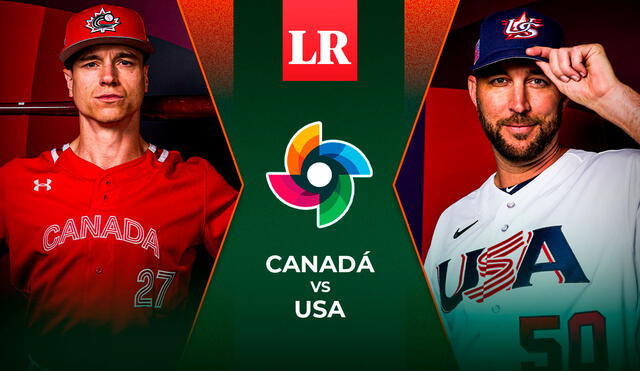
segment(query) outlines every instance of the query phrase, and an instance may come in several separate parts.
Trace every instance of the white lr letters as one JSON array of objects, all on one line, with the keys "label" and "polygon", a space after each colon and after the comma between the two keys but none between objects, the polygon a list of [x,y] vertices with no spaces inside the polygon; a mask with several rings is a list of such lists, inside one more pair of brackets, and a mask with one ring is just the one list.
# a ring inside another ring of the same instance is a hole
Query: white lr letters
[{"label": "white lr letters", "polygon": [[[316,63],[318,53],[314,52],[310,59],[304,61],[303,51],[304,35],[307,31],[297,30],[288,31],[291,35],[291,61],[288,62],[289,64],[334,64],[331,57],[332,52],[339,64],[351,64],[342,49],[347,45],[348,41],[347,35],[341,31],[333,30],[320,30],[316,32],[320,35],[320,60]],[[334,46],[331,46],[332,35],[336,35],[336,42]]]}]

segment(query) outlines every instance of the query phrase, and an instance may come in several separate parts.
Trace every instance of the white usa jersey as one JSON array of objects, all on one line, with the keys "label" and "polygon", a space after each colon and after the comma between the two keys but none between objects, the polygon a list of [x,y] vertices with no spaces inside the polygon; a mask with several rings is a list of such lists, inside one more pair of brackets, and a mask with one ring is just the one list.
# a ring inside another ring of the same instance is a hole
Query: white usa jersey
[{"label": "white usa jersey", "polygon": [[569,150],[551,166],[515,193],[509,194],[495,187],[493,175],[478,189],[446,209],[438,221],[425,263],[425,268],[433,294],[460,367],[464,369],[491,369],[528,370],[544,367],[551,369],[638,369],[640,302],[640,150],[607,151],[599,154],[577,150]]}]

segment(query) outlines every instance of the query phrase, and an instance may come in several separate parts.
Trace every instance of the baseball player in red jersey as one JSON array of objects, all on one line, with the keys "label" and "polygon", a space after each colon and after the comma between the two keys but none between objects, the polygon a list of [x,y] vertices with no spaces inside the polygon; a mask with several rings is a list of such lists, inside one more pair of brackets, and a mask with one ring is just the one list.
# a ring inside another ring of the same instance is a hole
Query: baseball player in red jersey
[{"label": "baseball player in red jersey", "polygon": [[0,237],[8,246],[12,284],[28,298],[27,326],[34,336],[28,349],[33,367],[47,369],[139,369],[171,367],[176,360],[167,355],[174,345],[179,348],[185,339],[176,339],[172,316],[184,309],[196,246],[202,244],[214,258],[228,224],[237,194],[205,159],[195,157],[184,162],[179,153],[165,150],[144,141],[140,134],[140,108],[148,85],[146,60],[153,48],[146,35],[142,19],[134,10],[108,5],[99,5],[74,14],[68,22],[64,47],[60,54],[69,93],[79,110],[80,135],[70,143],[43,153],[38,158],[13,160],[0,169]]},{"label": "baseball player in red jersey", "polygon": [[640,95],[617,79],[601,45],[562,46],[562,30],[557,23],[543,15],[528,9],[515,9],[491,15],[482,23],[472,74],[468,79],[470,97],[477,109],[482,126],[492,145],[497,171],[478,189],[447,208],[438,221],[425,263],[425,268],[445,329],[462,369],[613,369],[637,369],[640,365],[640,186],[640,151],[627,149],[597,153],[565,148],[557,142],[562,110],[570,99],[593,110],[640,142]]}]

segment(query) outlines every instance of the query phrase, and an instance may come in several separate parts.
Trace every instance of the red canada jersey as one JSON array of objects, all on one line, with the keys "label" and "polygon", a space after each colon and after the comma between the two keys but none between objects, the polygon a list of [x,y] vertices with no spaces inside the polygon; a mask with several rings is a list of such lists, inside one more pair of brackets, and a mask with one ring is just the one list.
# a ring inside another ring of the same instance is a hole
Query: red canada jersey
[{"label": "red canada jersey", "polygon": [[156,149],[153,145],[139,158],[106,170],[78,157],[66,144],[62,149],[43,153],[37,158],[12,160],[0,170],[0,239],[4,239],[9,249],[11,283],[29,299],[29,307],[27,317],[28,325],[43,334],[53,331],[64,332],[79,325],[105,327],[115,334],[131,327],[145,327],[155,318],[160,318],[185,305],[192,266],[196,255],[195,246],[203,244],[214,258],[230,218],[237,194],[205,159],[195,157],[183,162],[179,153]]}]

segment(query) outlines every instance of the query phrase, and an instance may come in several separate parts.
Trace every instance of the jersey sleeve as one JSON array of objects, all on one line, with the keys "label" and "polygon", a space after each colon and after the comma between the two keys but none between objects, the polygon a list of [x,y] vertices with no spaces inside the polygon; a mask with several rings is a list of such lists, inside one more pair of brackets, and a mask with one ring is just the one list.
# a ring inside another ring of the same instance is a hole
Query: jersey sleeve
[{"label": "jersey sleeve", "polygon": [[0,166],[0,244],[3,244],[6,236],[5,213],[5,182],[4,178],[5,168]]},{"label": "jersey sleeve", "polygon": [[5,167],[0,167],[0,257],[6,254],[8,250],[6,240],[6,232],[7,228],[6,225],[5,208],[6,204],[5,199],[6,199],[5,178]]},{"label": "jersey sleeve", "polygon": [[443,322],[444,327],[447,332],[449,331],[444,320],[440,303],[441,301],[438,281],[437,262],[439,257],[445,248],[444,243],[445,239],[444,235],[444,231],[447,218],[447,210],[441,214],[435,227],[430,246],[425,259],[424,267],[430,290],[439,314]]},{"label": "jersey sleeve", "polygon": [[[427,278],[429,288],[439,319],[441,325],[445,336],[451,343],[451,337],[452,333],[447,319],[442,309],[438,277],[438,262],[446,248],[446,243],[445,230],[449,220],[447,216],[448,208],[440,216],[436,224],[429,249],[425,258],[424,268]],[[454,347],[450,348],[455,351]]]},{"label": "jersey sleeve", "polygon": [[634,249],[636,278],[638,283],[640,280],[640,151],[634,151],[631,158],[630,185],[629,190],[630,188],[631,193],[630,197],[633,216],[635,213],[635,220],[632,221],[631,226],[634,231]]},{"label": "jersey sleeve", "polygon": [[234,208],[237,197],[237,191],[229,185],[219,173],[207,162],[205,168],[204,211],[204,243],[207,250],[210,255],[215,258],[217,255],[220,244],[229,224],[231,215]]},{"label": "jersey sleeve", "polygon": [[636,273],[637,282],[640,282],[640,204],[639,204],[636,212],[635,225],[635,231],[634,250]]}]

